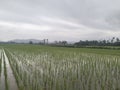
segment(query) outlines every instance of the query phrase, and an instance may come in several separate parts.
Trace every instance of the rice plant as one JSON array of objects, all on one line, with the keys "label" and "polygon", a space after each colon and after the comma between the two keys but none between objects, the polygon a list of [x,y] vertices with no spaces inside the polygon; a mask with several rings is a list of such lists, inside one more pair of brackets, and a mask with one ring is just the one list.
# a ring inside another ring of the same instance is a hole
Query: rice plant
[{"label": "rice plant", "polygon": [[71,49],[57,48],[46,47],[28,46],[23,46],[19,47],[15,46],[17,47],[6,47],[5,51],[9,59],[11,65],[20,90],[119,90],[120,88],[119,84],[120,82],[120,57],[118,56],[89,53],[85,53],[78,50]]},{"label": "rice plant", "polygon": [[0,52],[0,76],[1,76],[2,64],[2,59],[1,50]]}]

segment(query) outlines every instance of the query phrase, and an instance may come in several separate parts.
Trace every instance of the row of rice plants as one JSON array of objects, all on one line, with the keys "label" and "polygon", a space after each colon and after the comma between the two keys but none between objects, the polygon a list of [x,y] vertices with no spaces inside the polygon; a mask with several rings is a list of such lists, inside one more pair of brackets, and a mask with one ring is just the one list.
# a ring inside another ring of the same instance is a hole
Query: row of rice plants
[{"label": "row of rice plants", "polygon": [[2,57],[4,64],[4,70],[5,82],[5,86],[6,90],[9,90],[8,83],[8,82],[7,70],[6,66],[5,57],[2,51],[2,55],[3,59]]},{"label": "row of rice plants", "polygon": [[8,56],[15,75],[20,90],[119,90],[120,88],[119,84],[120,82],[120,57],[118,56],[101,55],[85,53],[77,52],[62,51],[58,49],[59,50],[53,51],[50,50],[46,51],[42,49],[37,50],[37,48],[36,47],[36,52],[31,50],[27,49],[20,50],[16,48],[17,49],[8,49],[10,48],[6,49],[6,52]]},{"label": "row of rice plants", "polygon": [[0,63],[1,61],[0,65],[1,69],[0,67],[0,76],[1,82],[0,80],[1,88],[0,86],[1,90],[8,90],[9,89],[8,84],[8,79],[7,81],[8,76],[7,78],[7,73],[6,66],[5,59],[2,48],[0,51]]},{"label": "row of rice plants", "polygon": [[2,65],[2,61],[1,50],[0,51],[0,77],[1,75]]}]

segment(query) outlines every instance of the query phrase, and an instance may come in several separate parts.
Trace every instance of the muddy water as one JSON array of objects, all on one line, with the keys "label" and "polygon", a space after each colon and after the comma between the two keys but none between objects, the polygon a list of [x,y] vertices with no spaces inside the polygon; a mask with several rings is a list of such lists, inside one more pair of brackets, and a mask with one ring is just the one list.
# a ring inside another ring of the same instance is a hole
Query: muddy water
[{"label": "muddy water", "polygon": [[[3,51],[5,59],[6,67],[7,71],[7,75],[8,85],[9,90],[18,90],[18,88],[15,78],[13,74],[13,72],[8,59],[4,51],[3,49]],[[2,88],[2,90],[3,90],[3,89]]]},{"label": "muddy water", "polygon": [[[3,54],[2,57],[2,62],[1,69],[2,67],[1,71],[0,84],[0,90],[6,90],[5,86],[5,82],[4,69],[4,65]],[[2,52],[2,50],[0,50],[0,55]]]}]

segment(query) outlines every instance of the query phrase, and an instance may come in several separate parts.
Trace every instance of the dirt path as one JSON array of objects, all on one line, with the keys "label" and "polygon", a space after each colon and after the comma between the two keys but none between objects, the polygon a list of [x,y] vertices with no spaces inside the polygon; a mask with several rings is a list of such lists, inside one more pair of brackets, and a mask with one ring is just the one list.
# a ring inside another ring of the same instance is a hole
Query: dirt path
[{"label": "dirt path", "polygon": [[1,54],[2,52],[2,50],[0,50],[0,54],[2,55],[2,60],[1,71],[0,84],[0,90],[6,90],[5,86],[6,88],[5,83],[4,68],[4,65],[3,54]]},{"label": "dirt path", "polygon": [[[13,74],[12,68],[11,67],[7,56],[6,55],[4,49],[3,52],[4,58],[6,65],[7,78],[8,88],[10,90],[18,90],[18,88],[15,78]],[[3,90],[3,89],[2,88],[2,90]]]}]

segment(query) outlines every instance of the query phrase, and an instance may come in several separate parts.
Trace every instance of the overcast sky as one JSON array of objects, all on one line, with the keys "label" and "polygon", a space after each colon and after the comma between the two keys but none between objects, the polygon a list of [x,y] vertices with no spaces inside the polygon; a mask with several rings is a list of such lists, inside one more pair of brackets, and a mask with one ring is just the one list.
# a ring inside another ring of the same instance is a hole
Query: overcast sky
[{"label": "overcast sky", "polygon": [[5,40],[18,39],[42,39],[47,38],[51,41],[58,40],[64,40],[73,41],[86,40],[86,39],[90,40],[94,39],[94,40],[98,39],[98,40],[102,39],[111,38],[115,36],[120,38],[120,0],[0,0],[0,41],[2,40],[7,41]]}]

